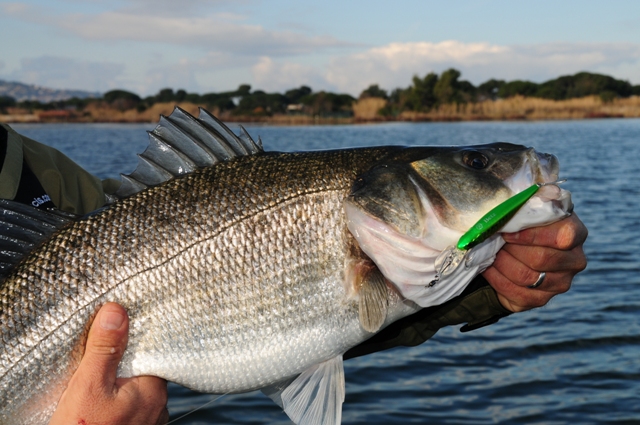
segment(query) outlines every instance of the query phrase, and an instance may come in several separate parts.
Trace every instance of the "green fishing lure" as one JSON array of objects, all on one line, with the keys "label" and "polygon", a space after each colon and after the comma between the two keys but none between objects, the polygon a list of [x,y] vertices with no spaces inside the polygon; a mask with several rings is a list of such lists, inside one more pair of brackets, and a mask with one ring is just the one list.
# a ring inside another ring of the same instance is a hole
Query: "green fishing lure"
[{"label": "green fishing lure", "polygon": [[558,184],[564,182],[565,180],[549,183],[541,183],[535,184],[520,192],[495,207],[486,214],[459,239],[456,247],[460,250],[468,250],[479,244],[494,234],[510,220],[516,213],[541,187],[552,184]]}]

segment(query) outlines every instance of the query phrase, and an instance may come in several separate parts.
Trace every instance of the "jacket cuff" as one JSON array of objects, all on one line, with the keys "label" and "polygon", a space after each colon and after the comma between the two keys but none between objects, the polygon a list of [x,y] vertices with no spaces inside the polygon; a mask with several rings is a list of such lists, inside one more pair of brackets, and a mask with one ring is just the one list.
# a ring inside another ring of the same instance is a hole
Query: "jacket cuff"
[{"label": "jacket cuff", "polygon": [[462,294],[442,305],[426,308],[412,315],[399,320],[389,326],[368,340],[351,349],[344,354],[344,359],[360,356],[399,346],[415,346],[421,344],[432,337],[442,327],[467,323],[461,329],[462,333],[495,323],[503,317],[512,314],[500,304],[496,293],[486,280],[480,275],[469,284]]}]

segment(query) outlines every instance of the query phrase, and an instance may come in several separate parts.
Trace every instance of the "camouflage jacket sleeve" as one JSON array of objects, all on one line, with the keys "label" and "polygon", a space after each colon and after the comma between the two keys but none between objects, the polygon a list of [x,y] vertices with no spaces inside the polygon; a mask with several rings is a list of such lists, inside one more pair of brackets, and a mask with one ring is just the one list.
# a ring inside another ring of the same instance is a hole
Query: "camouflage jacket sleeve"
[{"label": "camouflage jacket sleeve", "polygon": [[[0,124],[0,149],[4,154],[4,159],[1,163],[0,176],[0,198],[21,200],[26,203],[26,198],[33,197],[35,207],[41,201],[50,200],[56,207],[65,211],[83,215],[102,206],[106,203],[106,193],[110,193],[114,186],[114,181],[110,180],[102,181],[85,170],[59,151],[17,133],[7,125]],[[39,190],[46,196],[41,196]]]},{"label": "camouflage jacket sleeve", "polygon": [[404,318],[392,324],[368,340],[353,348],[344,354],[344,360],[399,346],[415,346],[421,344],[432,337],[442,327],[467,323],[459,330],[466,332],[495,323],[501,318],[511,314],[500,303],[495,292],[481,274],[471,282],[461,295],[442,305],[426,308],[410,316]]}]

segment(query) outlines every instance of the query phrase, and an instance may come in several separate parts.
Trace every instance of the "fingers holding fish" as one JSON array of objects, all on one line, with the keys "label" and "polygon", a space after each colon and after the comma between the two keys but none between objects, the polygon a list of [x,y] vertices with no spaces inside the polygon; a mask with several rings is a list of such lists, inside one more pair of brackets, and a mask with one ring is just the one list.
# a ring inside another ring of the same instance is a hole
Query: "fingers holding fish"
[{"label": "fingers holding fish", "polygon": [[[515,233],[504,233],[503,237],[507,243],[522,245],[527,245],[539,247],[543,246],[563,251],[567,251],[582,246],[588,235],[588,230],[576,214],[572,215],[564,219],[545,226],[529,228]],[[583,264],[586,266],[586,259]]]},{"label": "fingers holding fish", "polygon": [[[533,271],[519,270],[520,274],[538,274],[542,272],[551,272],[566,273],[572,277],[586,268],[587,263],[583,248],[587,235],[587,229],[577,216],[573,215],[556,223],[546,226],[524,230],[518,234],[505,234],[504,237],[507,242],[502,251],[505,251]],[[525,281],[532,276],[522,276]],[[529,282],[535,282],[535,278]]]},{"label": "fingers holding fish", "polygon": [[502,305],[512,312],[520,312],[543,306],[548,303],[550,299],[559,294],[568,291],[574,274],[563,272],[545,272],[543,281],[535,288],[530,287],[540,279],[541,272],[533,269],[522,263],[504,250],[499,252],[493,265],[482,274],[495,290]]},{"label": "fingers holding fish", "polygon": [[75,422],[79,424],[100,423],[141,424],[153,425],[165,424],[169,418],[166,408],[167,395],[166,382],[159,378],[146,376],[131,378],[116,378],[117,369],[127,344],[129,323],[126,311],[120,306],[114,303],[108,303],[99,311],[89,333],[85,353],[78,369],[73,376],[62,396],[49,425]]},{"label": "fingers holding fish", "polygon": [[[504,235],[508,242],[498,254],[492,266],[483,273],[485,277],[496,291],[503,306],[514,312],[527,310],[545,305],[552,297],[569,290],[574,276],[586,268],[586,257],[582,247],[587,235],[587,231],[583,223],[574,215],[552,225],[525,230],[516,234]],[[543,281],[539,282],[543,271],[545,275]]]}]

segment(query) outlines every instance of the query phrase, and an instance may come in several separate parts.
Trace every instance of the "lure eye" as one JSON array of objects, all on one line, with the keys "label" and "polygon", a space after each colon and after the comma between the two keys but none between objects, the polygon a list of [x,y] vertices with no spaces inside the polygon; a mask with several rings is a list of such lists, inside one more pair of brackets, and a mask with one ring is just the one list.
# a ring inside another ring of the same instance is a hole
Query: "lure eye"
[{"label": "lure eye", "polygon": [[469,151],[464,153],[463,160],[464,164],[471,168],[476,170],[480,170],[486,168],[489,163],[489,159],[483,154],[477,151]]}]

